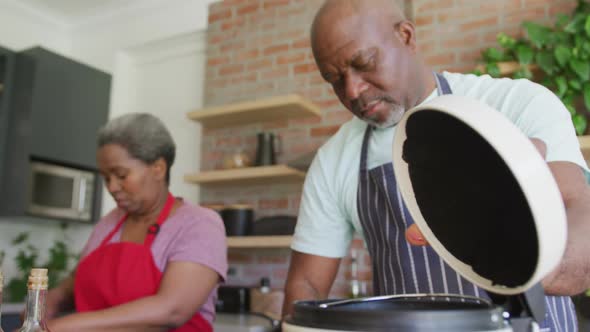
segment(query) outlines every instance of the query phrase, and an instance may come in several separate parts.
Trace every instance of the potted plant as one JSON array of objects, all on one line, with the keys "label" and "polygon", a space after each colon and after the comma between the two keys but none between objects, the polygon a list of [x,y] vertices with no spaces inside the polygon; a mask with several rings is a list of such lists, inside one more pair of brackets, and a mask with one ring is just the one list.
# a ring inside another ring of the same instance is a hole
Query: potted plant
[{"label": "potted plant", "polygon": [[7,303],[20,303],[25,300],[27,293],[27,283],[30,270],[34,267],[42,267],[48,269],[49,277],[49,287],[51,288],[57,285],[69,271],[70,261],[77,260],[77,256],[72,253],[66,243],[67,237],[65,233],[67,226],[66,222],[61,224],[63,240],[55,240],[51,248],[48,249],[49,254],[47,260],[42,263],[38,263],[39,253],[39,249],[29,242],[30,233],[26,232],[19,233],[12,241],[12,245],[18,248],[17,254],[15,258],[18,274],[7,282],[4,289],[4,297]]},{"label": "potted plant", "polygon": [[[590,3],[583,0],[578,0],[576,8],[570,15],[560,14],[553,26],[546,26],[533,22],[524,22],[525,37],[517,39],[503,33],[499,34],[497,40],[499,47],[491,47],[482,52],[483,64],[476,69],[475,73],[480,75],[484,72],[494,77],[500,77],[510,73],[513,78],[526,78],[535,80],[552,90],[562,101],[570,112],[577,134],[582,135],[586,132],[590,107]],[[533,71],[538,71],[540,75],[533,75]]]}]

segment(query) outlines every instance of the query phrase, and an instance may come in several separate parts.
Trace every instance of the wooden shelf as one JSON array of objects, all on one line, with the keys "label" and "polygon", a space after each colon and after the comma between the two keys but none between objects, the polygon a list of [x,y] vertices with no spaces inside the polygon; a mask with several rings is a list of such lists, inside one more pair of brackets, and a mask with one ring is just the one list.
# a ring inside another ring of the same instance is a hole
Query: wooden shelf
[{"label": "wooden shelf", "polygon": [[299,118],[311,116],[321,116],[321,111],[319,107],[301,96],[292,94],[283,96],[272,97],[253,101],[248,101],[219,106],[205,108],[188,113],[188,117],[193,120],[199,122],[206,128],[219,128],[285,119]]},{"label": "wooden shelf", "polygon": [[219,170],[207,171],[192,175],[185,175],[184,179],[187,182],[203,185],[252,184],[261,184],[295,182],[302,182],[305,177],[305,172],[283,165],[275,165],[271,166],[266,166],[243,168],[224,170]]},{"label": "wooden shelf", "polygon": [[228,237],[227,240],[228,248],[289,248],[292,240],[292,236],[243,236],[241,237]]},{"label": "wooden shelf", "polygon": [[[519,63],[514,61],[509,61],[511,62],[498,62],[497,64],[499,68],[501,76],[507,76],[512,74],[521,68]],[[483,73],[487,72],[485,71],[485,65],[479,65],[475,68]],[[534,65],[530,65],[528,66],[530,70],[536,70],[538,66]]]},{"label": "wooden shelf", "polygon": [[579,136],[578,139],[580,144],[580,148],[583,154],[586,161],[590,161],[590,135],[586,135],[588,136]]}]

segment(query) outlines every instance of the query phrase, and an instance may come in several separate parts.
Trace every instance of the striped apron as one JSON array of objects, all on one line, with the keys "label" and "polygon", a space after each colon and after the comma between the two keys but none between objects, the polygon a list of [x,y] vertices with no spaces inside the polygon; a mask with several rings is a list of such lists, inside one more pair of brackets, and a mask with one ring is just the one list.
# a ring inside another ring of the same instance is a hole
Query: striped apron
[{"label": "striped apron", "polygon": [[[365,133],[361,151],[359,182],[357,201],[359,217],[373,266],[373,281],[374,295],[382,295],[420,293],[445,293],[475,296],[489,299],[486,291],[466,280],[446,264],[438,254],[429,246],[412,246],[405,240],[405,230],[414,222],[403,201],[397,186],[392,163],[387,163],[369,170],[367,168],[367,159],[370,137],[374,127],[368,126]],[[542,331],[577,331],[577,321],[573,303],[569,297],[560,297],[546,296],[546,318],[541,324]],[[438,95],[451,94],[450,86],[442,75],[435,74]]]}]

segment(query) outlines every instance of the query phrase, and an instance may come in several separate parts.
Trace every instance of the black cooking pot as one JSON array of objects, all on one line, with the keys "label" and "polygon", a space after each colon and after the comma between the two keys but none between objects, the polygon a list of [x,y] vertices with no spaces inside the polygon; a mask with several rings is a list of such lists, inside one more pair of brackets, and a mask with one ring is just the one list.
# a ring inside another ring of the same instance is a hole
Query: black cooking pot
[{"label": "black cooking pot", "polygon": [[220,215],[224,223],[226,231],[226,236],[243,236],[250,235],[253,229],[254,213],[253,208],[248,205],[243,205],[238,204],[234,205],[226,206],[220,211]]},{"label": "black cooking pot", "polygon": [[478,331],[512,331],[502,316],[503,309],[484,299],[464,296],[419,294],[417,295],[401,295],[373,297],[349,300],[301,301],[295,303],[293,315],[287,319],[283,325],[283,331],[328,331],[332,330],[345,331],[433,331],[441,332]]}]

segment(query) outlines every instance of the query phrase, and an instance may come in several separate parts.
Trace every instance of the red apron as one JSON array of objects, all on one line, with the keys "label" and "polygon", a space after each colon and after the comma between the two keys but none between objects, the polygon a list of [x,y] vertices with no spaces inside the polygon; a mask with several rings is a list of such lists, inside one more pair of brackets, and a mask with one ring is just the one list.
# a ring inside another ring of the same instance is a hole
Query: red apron
[{"label": "red apron", "polygon": [[[74,289],[76,310],[80,312],[95,311],[130,302],[157,293],[163,275],[155,264],[151,251],[151,246],[161,226],[167,218],[175,201],[173,196],[169,193],[165,206],[158,216],[157,224],[153,224],[149,229],[143,244],[139,244],[127,242],[107,243],[121,227],[128,215],[124,215],[117,225],[102,242],[100,246],[80,262],[76,272]],[[182,326],[172,331],[183,332],[207,332],[212,331],[211,325],[197,312],[191,319]]]}]

